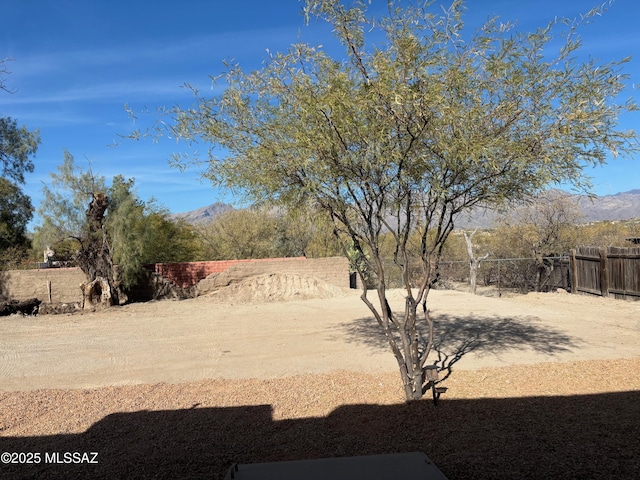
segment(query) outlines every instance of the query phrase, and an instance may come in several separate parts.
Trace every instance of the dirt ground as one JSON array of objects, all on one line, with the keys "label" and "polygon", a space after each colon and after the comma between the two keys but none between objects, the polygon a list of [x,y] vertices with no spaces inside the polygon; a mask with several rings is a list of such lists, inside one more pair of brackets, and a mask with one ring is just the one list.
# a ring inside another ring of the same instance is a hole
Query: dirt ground
[{"label": "dirt ground", "polygon": [[[231,379],[278,378],[301,374],[317,374],[340,370],[372,373],[397,371],[395,360],[366,307],[358,298],[359,292],[346,290],[330,298],[266,302],[222,303],[214,295],[179,301],[163,301],[128,305],[101,312],[33,317],[11,316],[0,319],[0,391],[24,391],[48,388],[89,388],[120,385],[191,382],[214,378]],[[481,368],[554,362],[631,358],[640,356],[640,303],[561,293],[535,293],[497,298],[451,290],[431,291],[428,306],[436,322],[437,336],[433,360],[457,370],[476,370]],[[394,291],[392,308],[402,309],[402,291]]]}]

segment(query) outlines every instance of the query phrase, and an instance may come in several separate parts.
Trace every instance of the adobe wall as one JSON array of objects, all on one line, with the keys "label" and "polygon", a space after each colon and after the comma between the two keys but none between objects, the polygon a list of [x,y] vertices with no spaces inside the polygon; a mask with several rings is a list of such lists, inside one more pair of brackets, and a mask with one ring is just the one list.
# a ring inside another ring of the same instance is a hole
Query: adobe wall
[{"label": "adobe wall", "polygon": [[349,267],[348,260],[343,257],[311,258],[298,257],[288,258],[237,260],[158,264],[145,266],[146,268],[162,275],[177,285],[184,288],[190,287],[214,273],[222,273],[233,267],[233,277],[241,278],[270,273],[282,273],[297,274],[314,277],[333,285],[349,289]]},{"label": "adobe wall", "polygon": [[[297,274],[314,277],[330,284],[349,289],[349,261],[343,257],[314,258],[296,257],[288,258],[239,260],[158,264],[145,266],[150,270],[157,272],[183,288],[191,287],[213,273],[230,272],[235,280],[256,275],[272,273],[282,273]],[[0,297],[7,299],[26,300],[35,297],[45,303],[82,303],[82,296],[79,285],[87,280],[79,268],[49,268],[46,269],[0,271]]]},{"label": "adobe wall", "polygon": [[79,285],[87,280],[84,274],[79,268],[51,268],[47,269],[0,271],[0,295],[4,298],[20,300],[26,300],[32,298],[37,298],[45,303],[82,303],[82,296]]}]

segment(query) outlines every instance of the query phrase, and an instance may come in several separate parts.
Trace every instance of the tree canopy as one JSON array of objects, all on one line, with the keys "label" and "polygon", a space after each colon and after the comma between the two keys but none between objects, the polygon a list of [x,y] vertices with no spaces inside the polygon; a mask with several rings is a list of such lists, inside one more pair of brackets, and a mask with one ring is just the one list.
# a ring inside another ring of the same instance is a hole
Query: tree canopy
[{"label": "tree canopy", "polygon": [[0,252],[12,247],[26,247],[28,243],[26,236],[26,230],[28,222],[32,219],[33,208],[29,197],[24,194],[17,185],[4,178],[0,178]]},{"label": "tree canopy", "polygon": [[62,164],[57,167],[57,172],[49,173],[50,183],[43,186],[43,199],[38,209],[38,213],[43,220],[43,224],[38,229],[40,241],[46,247],[46,243],[52,245],[67,238],[73,238],[78,239],[82,237],[86,224],[85,212],[93,194],[99,192],[106,193],[107,189],[106,180],[104,176],[94,174],[91,168],[83,170],[76,165],[73,155],[65,150]]},{"label": "tree canopy", "polygon": [[139,282],[143,274],[142,266],[147,263],[178,262],[200,260],[200,245],[197,233],[194,228],[182,221],[171,219],[166,211],[152,200],[145,202],[140,199],[135,191],[134,179],[126,179],[121,175],[116,175],[108,192],[110,203],[110,210],[105,224],[113,251],[113,261],[120,267],[120,278],[125,288],[130,288]]},{"label": "tree canopy", "polygon": [[[336,235],[356,252],[361,275],[367,275],[377,288],[378,308],[363,291],[362,298],[382,328],[397,359],[408,400],[423,395],[424,370],[433,342],[433,324],[426,306],[428,293],[438,278],[438,261],[458,214],[472,207],[525,199],[553,183],[569,184],[584,190],[590,186],[582,168],[603,163],[612,155],[627,155],[638,150],[637,133],[620,128],[619,115],[637,108],[632,101],[619,100],[627,79],[621,69],[628,59],[601,63],[579,60],[580,42],[575,21],[558,19],[535,31],[523,34],[493,18],[472,35],[463,30],[463,2],[457,1],[439,14],[429,2],[389,1],[388,14],[377,19],[368,14],[365,1],[307,0],[304,7],[306,18],[327,22],[346,53],[335,59],[320,47],[295,43],[288,51],[270,55],[261,69],[247,72],[238,64],[229,64],[226,73],[216,78],[223,90],[219,96],[206,96],[195,90],[195,106],[165,109],[154,133],[211,145],[206,175],[215,185],[235,189],[260,202],[279,202],[291,206],[310,202],[331,214]],[[387,302],[386,270],[380,257],[381,238],[389,233],[393,236],[395,262],[401,267],[407,304],[399,314]],[[411,275],[410,260],[417,259],[423,271],[418,281]],[[602,12],[594,9],[586,18]]]},{"label": "tree canopy", "polygon": [[[44,198],[39,208],[43,223],[35,229],[34,244],[41,250],[51,245],[56,252],[69,249],[69,239],[74,241],[75,248],[71,247],[71,258],[77,260],[82,257],[93,258],[91,250],[95,248],[90,227],[89,209],[98,197],[104,199],[104,209],[100,217],[99,240],[109,258],[105,263],[119,265],[118,282],[126,289],[132,287],[140,280],[144,263],[197,260],[200,248],[195,230],[184,223],[171,220],[166,212],[152,201],[144,202],[138,196],[135,190],[135,180],[121,175],[114,176],[109,186],[104,176],[94,174],[91,168],[83,169],[77,166],[73,157],[69,152],[65,152],[63,163],[58,166],[58,171],[50,174],[51,182],[43,187]],[[92,265],[87,265],[84,269],[90,282],[94,280],[89,272],[96,272]]]},{"label": "tree canopy", "polygon": [[40,142],[39,131],[30,132],[26,127],[18,127],[16,120],[9,117],[0,118],[0,163],[2,167],[2,176],[20,184],[24,183],[24,176],[25,172],[33,172],[34,165],[30,157],[34,155]]},{"label": "tree canopy", "polygon": [[[18,262],[5,260],[11,260],[24,255],[29,242],[26,237],[26,228],[33,215],[33,208],[29,197],[24,194],[18,185],[23,184],[25,180],[24,175],[34,171],[34,165],[31,158],[36,152],[40,139],[38,131],[31,132],[25,126],[19,127],[16,120],[9,117],[0,117],[0,167],[1,171],[0,186],[0,264],[15,266]],[[7,59],[0,60],[0,90],[11,93],[10,89],[5,86],[4,77],[10,73],[6,67]]]}]

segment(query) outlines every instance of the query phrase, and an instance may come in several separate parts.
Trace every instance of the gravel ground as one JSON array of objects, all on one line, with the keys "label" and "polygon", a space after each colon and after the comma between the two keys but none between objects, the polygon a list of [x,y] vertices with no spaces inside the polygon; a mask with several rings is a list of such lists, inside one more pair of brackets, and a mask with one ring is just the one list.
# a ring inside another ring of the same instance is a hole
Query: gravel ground
[{"label": "gravel ground", "polygon": [[[436,408],[430,400],[404,404],[398,375],[353,373],[346,371],[263,380],[207,380],[193,383],[141,385],[70,390],[45,390],[0,393],[0,452],[40,452],[41,463],[28,465],[0,464],[0,478],[57,478],[221,479],[233,462],[244,463],[416,451],[424,451],[449,479],[575,478],[640,478],[640,358],[633,359],[540,364],[454,372],[443,384],[447,389]],[[97,452],[96,464],[51,463],[52,458],[61,463],[66,452]]]}]

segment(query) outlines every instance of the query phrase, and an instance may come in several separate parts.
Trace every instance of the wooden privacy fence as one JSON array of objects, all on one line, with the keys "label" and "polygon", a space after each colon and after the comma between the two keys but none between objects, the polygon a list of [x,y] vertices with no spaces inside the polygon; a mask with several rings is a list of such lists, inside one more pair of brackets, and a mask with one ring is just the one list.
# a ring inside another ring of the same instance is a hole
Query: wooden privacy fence
[{"label": "wooden privacy fence", "polygon": [[588,247],[581,247],[571,251],[571,279],[572,293],[586,293],[615,298],[640,300],[640,248],[632,248],[610,247],[606,248]]}]

